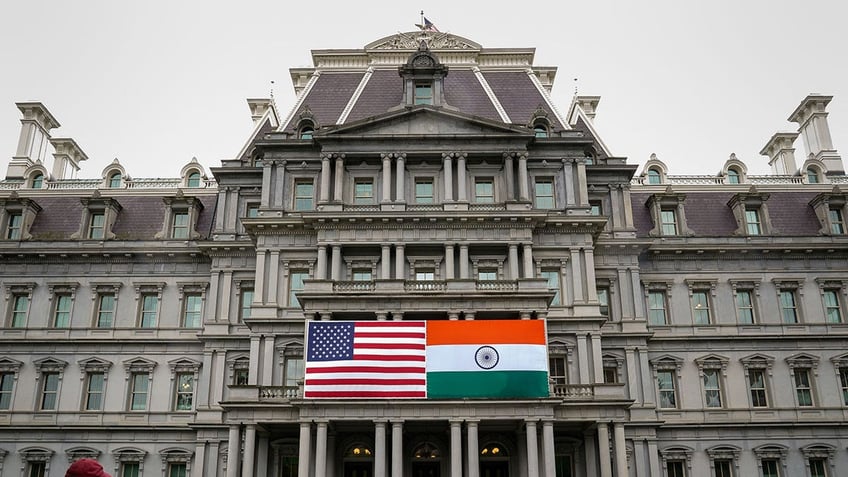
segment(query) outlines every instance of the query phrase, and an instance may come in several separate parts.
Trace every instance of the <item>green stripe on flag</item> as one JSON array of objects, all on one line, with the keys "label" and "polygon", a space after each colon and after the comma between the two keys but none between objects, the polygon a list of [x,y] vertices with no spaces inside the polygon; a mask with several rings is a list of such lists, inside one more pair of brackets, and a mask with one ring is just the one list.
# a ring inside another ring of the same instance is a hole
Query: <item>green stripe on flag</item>
[{"label": "green stripe on flag", "polygon": [[462,398],[543,398],[549,396],[548,380],[546,371],[486,371],[482,372],[433,372],[427,373],[427,399]]}]

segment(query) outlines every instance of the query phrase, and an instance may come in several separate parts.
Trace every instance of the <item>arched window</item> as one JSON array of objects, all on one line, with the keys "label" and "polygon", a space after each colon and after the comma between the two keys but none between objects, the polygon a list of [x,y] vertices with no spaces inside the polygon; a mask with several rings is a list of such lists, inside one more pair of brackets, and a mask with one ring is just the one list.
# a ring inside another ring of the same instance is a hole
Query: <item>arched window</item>
[{"label": "arched window", "polygon": [[505,458],[509,456],[507,449],[502,445],[498,443],[490,443],[481,450],[480,455],[483,458],[495,458],[500,457]]},{"label": "arched window", "polygon": [[806,172],[807,176],[807,182],[811,184],[817,184],[820,182],[819,178],[819,174],[817,170],[813,167],[809,167]]},{"label": "arched window", "polygon": [[121,176],[120,172],[116,172],[111,175],[110,174],[108,185],[109,188],[120,188],[121,186]]},{"label": "arched window", "polygon": [[534,133],[536,138],[547,138],[548,136],[548,130],[547,128],[544,124],[538,123],[534,125]]},{"label": "arched window", "polygon": [[730,167],[727,171],[727,183],[732,184],[740,184],[740,176],[739,172],[735,169]]},{"label": "arched window", "polygon": [[31,186],[34,189],[39,189],[43,188],[43,182],[44,178],[42,174],[38,173],[32,177],[32,181]]},{"label": "arched window", "polygon": [[311,139],[313,138],[314,128],[310,126],[305,126],[303,127],[302,127],[299,134],[299,138],[302,139]]},{"label": "arched window", "polygon": [[661,184],[661,176],[659,170],[652,168],[647,171],[648,184],[654,185]]},{"label": "arched window", "polygon": [[413,453],[413,458],[416,460],[439,460],[441,456],[439,450],[436,446],[429,442],[425,442],[420,445],[416,447]]},{"label": "arched window", "polygon": [[195,188],[200,187],[200,173],[197,171],[193,171],[188,175],[187,182],[187,186],[191,188]]},{"label": "arched window", "polygon": [[346,458],[351,458],[368,459],[372,457],[373,451],[367,446],[361,443],[355,444],[349,447],[345,455]]}]

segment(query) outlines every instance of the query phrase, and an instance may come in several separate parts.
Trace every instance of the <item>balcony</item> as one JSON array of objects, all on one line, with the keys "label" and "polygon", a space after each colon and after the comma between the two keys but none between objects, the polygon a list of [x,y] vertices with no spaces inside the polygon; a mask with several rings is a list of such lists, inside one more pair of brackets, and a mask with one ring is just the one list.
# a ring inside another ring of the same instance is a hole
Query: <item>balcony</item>
[{"label": "balcony", "polygon": [[561,398],[565,401],[606,401],[613,400],[618,401],[627,399],[625,392],[625,385],[618,383],[602,383],[598,384],[551,384],[551,397]]}]

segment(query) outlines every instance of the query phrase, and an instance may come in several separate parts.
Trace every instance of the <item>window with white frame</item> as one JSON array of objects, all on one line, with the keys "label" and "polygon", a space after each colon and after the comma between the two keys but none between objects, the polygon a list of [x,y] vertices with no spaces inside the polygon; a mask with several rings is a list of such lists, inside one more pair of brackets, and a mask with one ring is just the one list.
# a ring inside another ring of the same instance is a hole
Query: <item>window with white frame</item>
[{"label": "window with white frame", "polygon": [[370,178],[357,178],[354,182],[354,192],[353,203],[359,205],[374,204],[374,181]]},{"label": "window with white frame", "polygon": [[599,311],[602,316],[606,317],[610,317],[610,296],[611,284],[607,282],[597,284],[597,293],[599,305]]},{"label": "window with white frame", "polygon": [[662,235],[667,236],[673,236],[678,234],[678,229],[676,211],[675,209],[661,209],[660,214],[660,227]]},{"label": "window with white frame", "polygon": [[835,464],[834,459],[836,448],[828,444],[814,444],[802,448],[801,450],[809,470],[809,477],[830,477],[835,476]]},{"label": "window with white frame", "polygon": [[114,460],[118,466],[119,474],[115,477],[141,477],[143,470],[143,466],[147,453],[146,451],[139,449],[130,447],[117,449],[112,452]]},{"label": "window with white frame", "polygon": [[668,356],[650,360],[655,377],[657,388],[658,408],[663,409],[676,409],[679,407],[678,398],[678,379],[682,364],[682,360],[679,358]]},{"label": "window with white frame", "polygon": [[202,202],[196,197],[185,196],[180,188],[175,197],[164,197],[163,201],[166,207],[166,212],[162,230],[156,234],[156,238],[180,240],[193,240],[201,237],[196,228],[199,217],[204,207]]},{"label": "window with white frame", "polygon": [[555,294],[549,306],[558,306],[562,304],[561,293],[561,284],[560,282],[561,272],[560,268],[548,268],[546,269],[542,269],[539,276],[541,278],[546,279],[548,289],[555,292]]},{"label": "window with white frame", "polygon": [[494,180],[490,177],[477,177],[475,180],[475,203],[495,203],[494,184]]},{"label": "window with white frame", "polygon": [[161,459],[165,473],[165,477],[186,477],[190,475],[191,469],[191,462],[193,454],[190,451],[182,449],[167,449],[160,452]]},{"label": "window with white frame", "polygon": [[604,354],[602,360],[603,382],[608,384],[619,383],[621,382],[622,375],[622,371],[624,364],[624,360],[622,357],[611,354]]},{"label": "window with white frame", "polygon": [[153,372],[158,363],[141,357],[137,357],[123,362],[127,378],[127,392],[126,409],[129,411],[145,411],[148,409],[150,392],[152,386]]},{"label": "window with white frame", "polygon": [[704,404],[706,408],[719,408],[723,407],[723,396],[722,389],[728,363],[729,359],[719,356],[711,355],[706,357],[696,359],[695,362],[698,367],[702,380],[704,395]]},{"label": "window with white frame", "polygon": [[303,350],[302,346],[296,346],[288,345],[283,351],[283,383],[286,389],[287,396],[292,397],[296,394],[303,379],[305,370],[304,365]]},{"label": "window with white frame", "polygon": [[75,283],[56,283],[48,284],[48,288],[49,298],[51,302],[52,314],[50,321],[49,326],[55,328],[70,328],[72,311],[76,291],[79,284]]},{"label": "window with white frame", "polygon": [[137,326],[140,328],[155,328],[158,323],[159,310],[163,291],[166,283],[137,283],[134,284],[138,306],[138,315]]},{"label": "window with white frame", "polygon": [[556,386],[563,386],[569,384],[568,375],[569,349],[565,344],[559,343],[552,343],[549,347],[549,377],[551,385],[555,387],[554,391],[556,394]]},{"label": "window with white frame", "polygon": [[235,386],[247,386],[249,382],[249,357],[243,356],[232,360],[230,363],[232,373],[231,384]]},{"label": "window with white frame", "polygon": [[712,295],[711,291],[715,288],[705,288],[700,284],[696,284],[694,287],[690,284],[691,301],[693,321],[694,325],[708,325],[712,323],[711,308],[710,304]]},{"label": "window with white frame", "polygon": [[740,324],[753,324],[758,322],[756,301],[759,294],[759,281],[746,280],[736,280],[730,279],[730,284],[733,292],[737,321]]},{"label": "window with white frame", "polygon": [[244,322],[245,319],[250,318],[252,306],[254,298],[254,291],[253,282],[238,282],[237,287],[239,296],[238,297],[239,308],[238,315],[239,322]]},{"label": "window with white frame", "polygon": [[534,180],[534,206],[538,209],[554,209],[556,205],[554,190],[554,181],[552,177],[536,177]]},{"label": "window with white frame", "polygon": [[8,410],[12,409],[13,405],[15,388],[19,372],[24,363],[5,356],[0,359],[0,410]]},{"label": "window with white frame", "polygon": [[103,409],[108,373],[112,366],[111,362],[97,358],[89,358],[78,362],[81,373],[81,378],[83,382],[83,389],[82,410],[87,411],[102,411]]},{"label": "window with white frame", "polygon": [[54,454],[54,451],[44,448],[32,447],[20,450],[22,468],[25,471],[24,476],[29,477],[44,477],[50,474],[50,464]]},{"label": "window with white frame", "polygon": [[841,399],[844,406],[848,406],[848,354],[843,355],[831,358],[836,375],[837,383],[841,392]]},{"label": "window with white frame", "polygon": [[761,477],[785,477],[784,471],[785,461],[788,451],[785,447],[774,445],[767,445],[752,449],[757,459]]},{"label": "window with white frame", "polygon": [[666,477],[686,477],[690,475],[691,467],[691,462],[693,451],[686,447],[678,446],[660,450],[663,467],[666,472]]},{"label": "window with white frame", "polygon": [[415,178],[414,187],[414,200],[416,204],[432,204],[435,202],[434,197],[434,183],[433,178],[421,177]]},{"label": "window with white frame", "polygon": [[663,282],[645,282],[644,285],[649,325],[667,325],[671,323],[669,312],[668,301],[670,297],[671,284]]},{"label": "window with white frame", "polygon": [[9,327],[14,328],[22,328],[26,327],[30,301],[31,293],[23,293],[20,292],[11,294],[11,308],[9,314]]},{"label": "window with white frame", "polygon": [[112,328],[115,324],[116,310],[117,312],[118,293],[122,285],[119,281],[115,283],[90,283],[93,291],[91,296],[93,303],[93,326],[96,328]]},{"label": "window with white frame", "polygon": [[845,282],[840,280],[817,279],[823,302],[825,322],[831,324],[843,323],[843,303],[844,299],[843,295],[846,290]]},{"label": "window with white frame", "polygon": [[769,356],[756,354],[741,359],[749,392],[750,403],[751,407],[758,408],[764,408],[769,406],[770,398],[769,380],[774,359]]},{"label": "window with white frame", "polygon": [[173,399],[172,410],[180,412],[193,411],[194,402],[194,393],[201,363],[187,358],[182,358],[169,362],[173,387]]},{"label": "window with white frame", "polygon": [[777,291],[779,310],[783,324],[793,324],[802,322],[802,315],[799,303],[799,295],[802,289],[802,284],[800,280],[774,280],[773,282]]},{"label": "window with white frame", "polygon": [[300,304],[297,298],[296,294],[303,291],[305,287],[304,279],[305,280],[309,278],[309,272],[306,270],[291,270],[289,273],[289,288],[288,301],[289,307],[299,307]]},{"label": "window with white frame", "polygon": [[800,407],[811,407],[816,405],[816,397],[814,377],[814,372],[817,368],[819,361],[817,357],[803,353],[801,353],[785,358],[790,370],[790,374],[794,385],[796,400],[796,405]]},{"label": "window with white frame", "polygon": [[720,445],[706,450],[708,456],[710,460],[711,472],[711,477],[736,477],[739,458],[741,452],[739,448],[724,445]]},{"label": "window with white frame", "polygon": [[202,312],[208,286],[207,283],[193,283],[178,283],[178,290],[182,313],[181,322],[182,327],[187,328],[200,328],[202,324]]},{"label": "window with white frame", "polygon": [[42,358],[34,362],[37,372],[36,381],[38,390],[36,408],[41,411],[56,411],[58,408],[58,400],[61,389],[61,383],[65,368],[67,367],[67,362],[53,358]]}]

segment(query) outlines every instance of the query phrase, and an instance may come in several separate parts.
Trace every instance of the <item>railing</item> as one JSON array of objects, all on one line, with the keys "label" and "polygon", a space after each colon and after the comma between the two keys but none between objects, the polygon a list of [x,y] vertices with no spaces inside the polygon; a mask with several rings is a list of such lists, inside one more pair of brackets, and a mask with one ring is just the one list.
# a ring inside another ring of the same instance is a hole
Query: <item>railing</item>
[{"label": "railing", "polygon": [[469,211],[505,211],[507,207],[503,204],[469,204]]},{"label": "railing", "polygon": [[371,292],[375,290],[376,286],[374,281],[366,281],[361,280],[357,281],[338,281],[333,284],[333,292]]},{"label": "railing", "polygon": [[[181,178],[144,178],[123,181],[125,187],[111,190],[134,189],[168,189],[187,188]],[[46,190],[90,190],[103,188],[103,179],[62,179],[60,180],[45,182]],[[0,190],[17,190],[25,188],[25,182],[17,180],[9,180],[7,181],[0,181]],[[197,189],[213,188],[218,184],[214,179],[207,179],[202,182],[200,187],[192,188]]]},{"label": "railing", "polygon": [[445,291],[447,287],[446,281],[423,281],[409,280],[404,282],[404,291],[417,291],[434,292]]},{"label": "railing", "polygon": [[287,400],[302,398],[302,392],[299,386],[262,386],[259,393],[260,400]]},{"label": "railing", "polygon": [[476,281],[476,289],[480,291],[518,291],[518,282],[511,280],[492,280],[490,281]]},{"label": "railing", "polygon": [[344,204],[344,211],[355,212],[378,212],[381,210],[379,205],[373,204],[364,205],[362,204]]},{"label": "railing", "polygon": [[555,397],[566,399],[591,399],[594,395],[594,389],[592,385],[555,384],[551,385],[551,395]]},{"label": "railing", "polygon": [[411,205],[407,205],[406,208],[407,211],[416,211],[420,212],[435,211],[442,211],[444,208],[442,204],[436,204],[418,205],[415,204]]},{"label": "railing", "polygon": [[[646,177],[637,176],[632,179],[631,183],[634,185],[658,185],[662,186],[673,185],[719,185],[724,184],[731,185],[726,182],[724,177],[719,176],[697,175],[667,175],[662,184],[648,184]],[[803,176],[777,175],[751,176],[750,174],[742,185],[787,184],[805,184]],[[830,182],[837,182],[841,183],[848,182],[845,177],[829,177]]]}]

